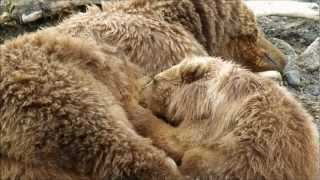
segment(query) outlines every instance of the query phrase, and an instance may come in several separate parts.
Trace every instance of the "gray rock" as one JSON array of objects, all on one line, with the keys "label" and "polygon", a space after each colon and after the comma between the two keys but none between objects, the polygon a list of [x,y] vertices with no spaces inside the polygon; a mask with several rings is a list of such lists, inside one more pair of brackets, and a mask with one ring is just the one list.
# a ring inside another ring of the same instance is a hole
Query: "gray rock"
[{"label": "gray rock", "polygon": [[307,48],[305,52],[300,55],[297,60],[298,65],[310,72],[312,72],[319,71],[320,69],[320,37],[319,37]]},{"label": "gray rock", "polygon": [[21,19],[23,15],[27,15],[37,11],[40,11],[41,9],[41,5],[39,1],[35,0],[30,0],[18,1],[14,1],[12,0],[12,3],[10,8],[13,10],[10,12],[12,17],[14,17],[17,21],[22,22],[22,19]]},{"label": "gray rock", "polygon": [[315,96],[320,96],[320,84],[312,86],[311,85],[311,90],[310,90],[312,95]]},{"label": "gray rock", "polygon": [[298,70],[291,70],[286,72],[285,73],[285,78],[289,86],[290,86],[295,88],[301,86],[301,76]]},{"label": "gray rock", "polygon": [[[320,57],[308,57],[307,55],[305,56],[300,56],[299,61],[301,63],[300,65],[304,67],[307,71],[312,72],[319,70],[320,64],[319,60],[315,59],[318,58],[320,58]],[[308,59],[308,61],[303,61],[304,59]],[[315,56],[317,55],[312,54]]]}]

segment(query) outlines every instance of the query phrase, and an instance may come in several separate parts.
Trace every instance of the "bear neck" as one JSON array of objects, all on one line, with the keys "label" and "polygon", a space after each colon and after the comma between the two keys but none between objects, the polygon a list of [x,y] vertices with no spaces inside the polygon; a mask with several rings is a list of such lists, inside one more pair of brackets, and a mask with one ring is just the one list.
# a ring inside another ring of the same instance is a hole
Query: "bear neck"
[{"label": "bear neck", "polygon": [[236,37],[240,32],[242,28],[241,25],[241,18],[239,15],[245,7],[241,1],[237,0],[225,2],[222,0],[189,0],[185,1],[177,0],[164,0],[160,1],[150,0],[145,0],[153,3],[149,6],[157,13],[157,16],[161,17],[166,21],[172,24],[180,24],[195,37],[200,44],[204,46],[209,55],[222,56],[223,44],[230,41],[229,37]]},{"label": "bear neck", "polygon": [[190,32],[205,49],[210,56],[218,56],[226,58],[237,58],[235,57],[230,57],[230,54],[235,54],[226,49],[227,44],[233,44],[232,42],[242,36],[246,37],[253,35],[257,35],[257,28],[255,18],[253,14],[241,0],[234,0],[230,1],[220,0],[132,0],[128,1],[111,2],[104,6],[104,11],[113,12],[122,12],[130,14],[137,14],[142,15],[147,18],[154,18],[166,21],[171,24],[182,26],[186,31]]}]

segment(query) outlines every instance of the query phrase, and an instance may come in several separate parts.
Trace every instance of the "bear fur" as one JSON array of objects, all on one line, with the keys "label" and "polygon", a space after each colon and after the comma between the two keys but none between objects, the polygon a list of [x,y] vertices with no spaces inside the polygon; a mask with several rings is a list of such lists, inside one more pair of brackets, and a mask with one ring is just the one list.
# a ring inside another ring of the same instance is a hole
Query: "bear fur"
[{"label": "bear fur", "polygon": [[111,44],[115,46],[127,56],[129,57],[129,60],[140,67],[142,71],[141,73],[147,75],[155,75],[179,63],[186,57],[192,55],[196,55],[203,56],[207,54],[202,45],[200,45],[192,35],[179,26],[177,26],[155,18],[147,18],[141,15],[134,15],[118,12],[111,13],[103,12],[95,6],[88,8],[88,12],[77,14],[64,21],[56,27],[50,28],[63,34],[67,34],[79,38],[95,40],[100,45],[107,45]]},{"label": "bear fur", "polygon": [[47,30],[19,37],[0,46],[0,134],[1,138],[0,153],[0,179],[41,180],[92,180],[137,178],[142,179],[155,179],[165,177],[171,179],[179,178],[179,172],[173,160],[166,155],[163,151],[153,146],[151,141],[137,134],[126,114],[127,101],[137,98],[138,92],[136,80],[140,70],[129,62],[114,47],[98,46],[94,41],[77,39],[52,31]]},{"label": "bear fur", "polygon": [[123,12],[134,15],[138,14],[148,18],[159,19],[177,27],[181,26],[185,30],[191,33],[206,50],[210,56],[214,56],[223,57],[223,59],[231,59],[254,71],[260,71],[273,70],[282,71],[286,62],[284,54],[269,42],[258,29],[255,17],[252,11],[248,9],[246,5],[240,0],[224,1],[226,0],[129,0],[127,1],[112,1],[103,3],[103,10],[107,12]]},{"label": "bear fur", "polygon": [[[147,118],[133,123],[144,136],[151,137],[157,145],[166,150],[168,154],[181,164],[179,168],[182,174],[194,177],[210,178],[217,180],[235,179],[240,180],[253,180],[298,179],[313,180],[318,170],[319,158],[319,151],[318,132],[312,118],[304,109],[289,93],[285,88],[281,87],[271,80],[262,77],[229,62],[223,62],[220,58],[200,57],[193,57],[192,60],[186,60],[146,81],[142,93],[141,104],[150,109],[156,114],[164,118],[169,124],[154,118]],[[147,116],[148,111],[140,108],[139,111],[129,113],[129,117]]]}]

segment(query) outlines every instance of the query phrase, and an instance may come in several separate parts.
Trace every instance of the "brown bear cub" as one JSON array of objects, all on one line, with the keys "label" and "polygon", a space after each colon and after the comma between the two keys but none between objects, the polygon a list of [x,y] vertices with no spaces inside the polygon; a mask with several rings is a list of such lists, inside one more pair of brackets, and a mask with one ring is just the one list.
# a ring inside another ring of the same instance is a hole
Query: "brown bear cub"
[{"label": "brown bear cub", "polygon": [[[260,71],[273,70],[282,71],[285,65],[285,58],[283,54],[268,41],[258,29],[257,23],[253,12],[249,10],[242,0],[154,0],[130,0],[126,1],[113,1],[105,2],[102,9],[107,12],[122,12],[134,15],[139,15],[147,18],[165,21],[170,24],[183,29],[194,36],[198,43],[202,45],[210,56],[219,56],[225,59],[231,59],[239,63],[253,71]],[[136,37],[128,35],[128,38],[134,39]],[[116,27],[121,28],[122,24]],[[148,32],[144,33],[148,36]],[[169,37],[167,41],[171,39]]]},{"label": "brown bear cub", "polygon": [[186,60],[175,66],[155,76],[151,81],[147,82],[142,92],[141,103],[155,113],[165,118],[172,126],[149,116],[147,110],[142,109],[138,111],[129,113],[133,120],[145,115],[150,117],[133,123],[142,134],[153,139],[158,146],[166,150],[168,154],[177,161],[181,161],[180,169],[182,174],[194,177],[210,177],[216,180],[236,179],[241,180],[268,180],[283,179],[312,180],[315,176],[318,169],[319,150],[318,133],[312,118],[296,100],[290,95],[286,89],[281,87],[271,80],[262,77],[229,62],[225,62],[218,58],[202,57],[195,57]]},{"label": "brown bear cub", "polygon": [[153,146],[151,140],[144,138],[137,134],[126,114],[125,104],[130,99],[137,98],[138,92],[135,81],[140,70],[125,60],[119,52],[111,47],[101,47],[92,41],[76,39],[50,31],[39,32],[19,37],[0,46],[0,134],[1,138],[0,151],[0,179],[39,180],[95,180],[136,178],[141,179],[155,179],[165,177],[171,179],[179,178],[179,172],[173,160],[166,155],[163,151]]}]

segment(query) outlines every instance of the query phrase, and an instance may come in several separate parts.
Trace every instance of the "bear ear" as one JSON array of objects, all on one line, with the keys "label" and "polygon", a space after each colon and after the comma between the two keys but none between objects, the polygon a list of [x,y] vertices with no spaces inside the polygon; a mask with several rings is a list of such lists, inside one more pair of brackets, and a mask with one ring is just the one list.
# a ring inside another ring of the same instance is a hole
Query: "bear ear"
[{"label": "bear ear", "polygon": [[194,60],[187,62],[181,66],[180,73],[182,81],[186,83],[190,83],[198,80],[202,78],[206,74],[210,71],[210,67],[211,67],[208,61]]}]

